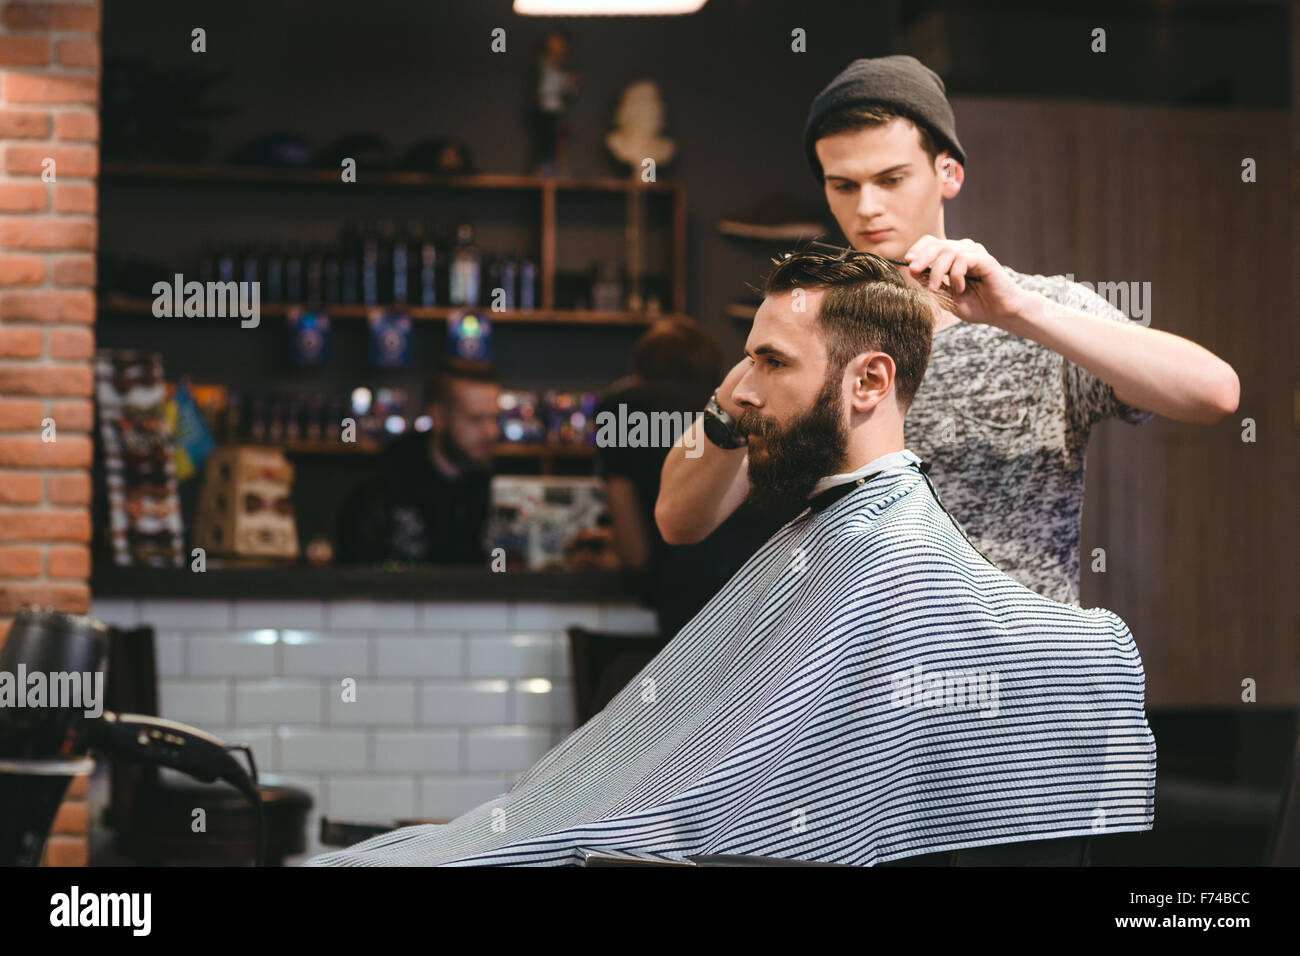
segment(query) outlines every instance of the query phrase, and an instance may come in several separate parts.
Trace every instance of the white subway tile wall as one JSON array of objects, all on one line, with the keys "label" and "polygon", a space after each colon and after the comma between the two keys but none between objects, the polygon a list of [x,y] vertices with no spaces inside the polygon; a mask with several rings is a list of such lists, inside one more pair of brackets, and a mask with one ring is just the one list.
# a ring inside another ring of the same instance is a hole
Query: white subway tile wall
[{"label": "white subway tile wall", "polygon": [[654,613],[634,605],[401,601],[230,601],[95,599],[90,615],[111,625],[154,625],[161,716],[192,724],[228,741],[250,744],[263,782],[304,788],[313,796],[306,853],[289,861],[294,864],[327,848],[319,843],[319,818],[389,825],[399,819],[448,820],[507,790],[518,776],[573,729],[572,689],[566,628],[571,625],[626,633],[652,633],[655,627]]}]

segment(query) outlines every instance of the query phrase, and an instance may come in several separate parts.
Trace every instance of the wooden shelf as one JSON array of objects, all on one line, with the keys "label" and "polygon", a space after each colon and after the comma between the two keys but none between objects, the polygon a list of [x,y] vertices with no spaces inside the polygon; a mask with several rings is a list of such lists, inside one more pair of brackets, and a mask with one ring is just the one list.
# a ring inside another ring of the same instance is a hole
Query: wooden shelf
[{"label": "wooden shelf", "polygon": [[[372,441],[362,441],[347,443],[339,441],[317,441],[299,440],[276,442],[239,442],[260,447],[279,448],[289,455],[376,455],[383,451],[385,445]],[[494,448],[494,453],[497,457],[510,458],[593,458],[597,449],[593,446],[582,444],[565,444],[500,442]]]},{"label": "wooden shelf", "polygon": [[376,455],[385,447],[380,443],[372,441],[347,442],[324,440],[295,440],[282,442],[242,443],[255,445],[259,447],[277,448],[289,455]]},{"label": "wooden shelf", "polygon": [[100,563],[92,569],[91,590],[95,598],[129,598],[166,596],[175,599],[211,599],[324,600],[363,598],[368,600],[537,601],[589,604],[595,600],[624,601],[635,599],[644,583],[644,572],[598,569],[492,572],[485,566],[381,565],[331,565],[324,567],[279,563],[258,567],[220,566],[222,560],[209,556],[207,570],[201,574],[178,568],[121,567]]},{"label": "wooden shelf", "polygon": [[[686,293],[687,192],[684,184],[676,181],[643,182],[639,176],[578,178],[537,176],[522,174],[437,174],[409,171],[363,171],[356,183],[342,185],[457,190],[516,191],[532,195],[539,204],[541,230],[539,254],[540,309],[532,313],[497,313],[494,318],[500,321],[534,321],[585,324],[646,324],[655,317],[629,313],[565,310],[554,308],[557,261],[558,201],[559,193],[653,194],[671,199],[670,254],[670,304],[678,314],[684,308]],[[128,163],[104,163],[99,176],[101,183],[150,186],[219,185],[327,186],[341,184],[339,170],[331,168],[273,168],[253,166]],[[411,309],[412,318],[445,319],[450,309]]]},{"label": "wooden shelf", "polygon": [[[660,318],[673,317],[665,313],[655,314],[611,311],[558,309],[494,312],[482,307],[472,307],[482,309],[492,323],[527,323],[646,326]],[[374,308],[405,311],[415,320],[444,321],[464,307],[430,307],[385,305],[373,306],[351,305],[321,305],[313,310],[327,313],[333,319],[363,319]],[[109,294],[101,298],[99,305],[101,311],[123,316],[152,317],[153,298]],[[283,317],[292,307],[312,311],[309,307],[272,303],[260,306],[261,317]],[[204,317],[196,321],[221,321],[213,318]],[[184,321],[185,317],[172,317],[168,321]],[[233,316],[230,320],[237,322],[239,317]]]},{"label": "wooden shelf", "polygon": [[596,450],[594,446],[579,444],[521,443],[500,443],[495,446],[494,453],[499,457],[586,458],[594,457]]},{"label": "wooden shelf", "polygon": [[672,181],[644,183],[637,177],[597,177],[593,178],[547,177],[522,174],[437,174],[414,171],[359,171],[356,183],[341,183],[340,170],[332,168],[282,168],[251,166],[127,163],[104,163],[100,176],[101,181],[134,182],[250,183],[318,185],[338,184],[352,186],[377,185],[403,187],[502,190],[536,190],[551,189],[580,192],[623,192],[638,190],[654,193],[671,194],[681,187]]}]

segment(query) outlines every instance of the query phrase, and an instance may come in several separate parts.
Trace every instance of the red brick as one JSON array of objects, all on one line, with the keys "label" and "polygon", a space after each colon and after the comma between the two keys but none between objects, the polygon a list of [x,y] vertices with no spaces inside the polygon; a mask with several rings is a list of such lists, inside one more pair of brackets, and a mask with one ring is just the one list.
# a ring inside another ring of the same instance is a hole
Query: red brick
[{"label": "red brick", "polygon": [[0,212],[17,212],[28,213],[46,211],[48,204],[48,190],[43,182],[25,182],[21,183],[8,183],[0,184]]},{"label": "red brick", "polygon": [[50,417],[55,420],[60,436],[63,432],[88,432],[92,429],[93,417],[93,403],[87,400],[52,402]]},{"label": "red brick", "polygon": [[[44,257],[36,255],[6,254],[0,257],[0,287],[19,285],[38,285],[45,281]],[[55,268],[57,278],[58,261],[56,261]]]},{"label": "red brick", "polygon": [[57,30],[98,32],[100,28],[100,11],[98,3],[89,4],[33,2],[14,2],[7,5],[4,12],[4,23],[8,28],[26,30]]},{"label": "red brick", "polygon": [[69,784],[65,794],[65,799],[71,800],[78,799],[85,799],[88,793],[89,780],[90,774],[84,774],[74,777]]},{"label": "red brick", "polygon": [[[0,399],[0,430],[10,431],[21,430],[33,430],[39,428],[41,420],[44,416],[43,403],[39,401],[25,400]],[[0,476],[0,481],[5,480]]]},{"label": "red brick", "polygon": [[54,114],[54,139],[64,141],[88,141],[97,142],[99,138],[99,119],[95,111],[65,110]]},{"label": "red brick", "polygon": [[55,359],[89,359],[93,357],[94,347],[94,335],[91,328],[56,328],[51,330],[49,342],[49,357]]},{"label": "red brick", "polygon": [[55,422],[56,428],[54,441],[44,441],[39,437],[0,437],[0,467],[89,467],[92,457],[92,444],[89,438],[77,436],[67,436],[59,434],[59,423],[56,417]]},{"label": "red brick", "polygon": [[86,867],[88,863],[88,842],[85,835],[54,834],[47,839],[42,865],[49,867]]},{"label": "red brick", "polygon": [[48,37],[37,35],[0,36],[0,66],[44,66],[50,63],[50,45]]},{"label": "red brick", "polygon": [[41,549],[37,547],[0,547],[0,577],[16,578],[31,577],[39,577],[41,573],[42,556]]},{"label": "red brick", "polygon": [[95,302],[93,293],[85,290],[71,291],[22,290],[0,293],[0,320],[19,321],[92,323],[95,315]]},{"label": "red brick", "polygon": [[5,171],[11,175],[42,175],[46,160],[53,159],[55,166],[54,171],[55,181],[63,177],[94,177],[98,170],[98,149],[93,146],[15,145],[7,148],[5,155]]},{"label": "red brick", "polygon": [[81,286],[94,287],[96,277],[96,265],[94,257],[89,255],[68,255],[56,257],[53,261],[53,283],[57,286]]},{"label": "red brick", "polygon": [[84,547],[51,548],[48,553],[48,576],[52,579],[74,579],[83,581],[89,578],[90,570],[89,548]]},{"label": "red brick", "polygon": [[25,395],[91,396],[93,388],[93,376],[90,366],[0,366],[0,394]]},{"label": "red brick", "polygon": [[77,543],[89,543],[91,534],[90,515],[87,509],[50,510],[10,509],[0,511],[0,541],[65,541]]},{"label": "red brick", "polygon": [[50,475],[47,479],[47,492],[49,503],[53,505],[88,505],[91,499],[91,484],[89,475],[84,473]]},{"label": "red brick", "polygon": [[88,833],[87,806],[86,800],[67,800],[59,807],[51,827],[51,834]]},{"label": "red brick", "polygon": [[94,184],[79,183],[75,184],[66,184],[60,183],[54,186],[54,199],[53,208],[56,213],[94,214],[96,210],[96,188]]},{"label": "red brick", "polygon": [[44,139],[48,137],[50,128],[49,115],[46,111],[32,110],[18,110],[0,109],[0,139],[18,139],[25,138]]},{"label": "red brick", "polygon": [[0,358],[39,358],[43,349],[41,328],[0,326]]},{"label": "red brick", "polygon": [[57,59],[60,64],[71,67],[84,67],[97,68],[100,64],[100,44],[98,39],[84,39],[78,38],[61,40],[57,47]]},{"label": "red brick", "polygon": [[75,613],[85,613],[89,607],[89,588],[84,584],[16,584],[0,581],[0,613],[13,614],[26,605],[48,606],[57,610]]},{"label": "red brick", "polygon": [[3,75],[3,97],[8,104],[98,104],[98,78],[94,76],[41,75],[10,72]]},{"label": "red brick", "polygon": [[[41,500],[41,488],[42,478],[41,474],[6,472],[0,474],[0,504],[39,504]],[[75,502],[66,502],[70,504]]]},{"label": "red brick", "polygon": [[94,250],[96,246],[96,227],[94,221],[68,221],[37,218],[0,218],[0,247],[11,249],[52,250]]}]

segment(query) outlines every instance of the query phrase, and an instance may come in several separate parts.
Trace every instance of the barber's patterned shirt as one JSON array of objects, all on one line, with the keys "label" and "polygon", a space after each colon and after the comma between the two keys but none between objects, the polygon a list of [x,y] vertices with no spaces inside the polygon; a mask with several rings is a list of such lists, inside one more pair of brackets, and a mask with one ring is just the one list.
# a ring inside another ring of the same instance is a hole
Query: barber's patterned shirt
[{"label": "barber's patterned shirt", "polygon": [[[989,325],[959,322],[935,334],[928,370],[905,419],[906,446],[932,465],[929,474],[944,503],[977,548],[1005,573],[1038,593],[1064,603],[1078,604],[1079,538],[1085,475],[1085,452],[1092,425],[1110,416],[1140,425],[1153,415],[1120,402],[1111,386],[1042,345]],[[1006,269],[1016,284],[1074,310],[1120,322],[1131,321],[1102,297],[1063,276],[1022,275]]]}]

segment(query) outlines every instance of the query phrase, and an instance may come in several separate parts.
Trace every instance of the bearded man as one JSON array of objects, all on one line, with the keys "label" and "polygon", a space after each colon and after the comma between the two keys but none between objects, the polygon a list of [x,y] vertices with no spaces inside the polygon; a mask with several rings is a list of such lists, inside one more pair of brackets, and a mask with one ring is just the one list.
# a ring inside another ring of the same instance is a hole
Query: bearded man
[{"label": "bearded man", "polygon": [[737,855],[868,866],[971,848],[1086,841],[1095,834],[1149,830],[1154,818],[1155,745],[1144,714],[1144,672],[1132,634],[1113,612],[1052,601],[1001,572],[974,548],[940,501],[921,460],[904,445],[904,414],[925,373],[938,294],[911,286],[887,260],[870,253],[788,255],[772,270],[745,349],[751,362],[733,389],[748,439],[750,494],[765,508],[804,503],[612,701],[517,779],[509,791],[445,824],[407,827],[311,861],[323,865],[582,865],[591,854],[661,861]]}]

